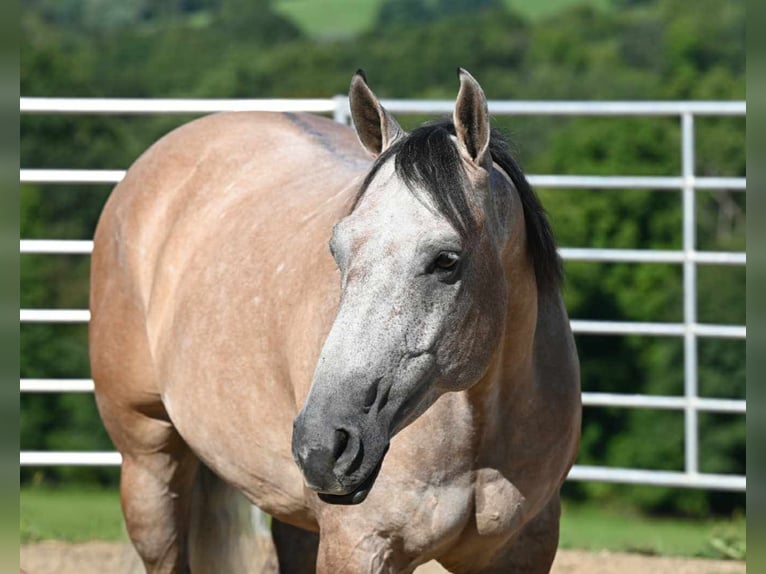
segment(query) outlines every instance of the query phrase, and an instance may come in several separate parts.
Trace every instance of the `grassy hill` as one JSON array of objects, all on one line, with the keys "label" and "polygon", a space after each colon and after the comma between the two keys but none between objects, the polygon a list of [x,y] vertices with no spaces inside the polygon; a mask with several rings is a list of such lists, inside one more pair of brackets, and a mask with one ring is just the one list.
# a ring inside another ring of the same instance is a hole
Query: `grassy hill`
[{"label": "grassy hill", "polygon": [[[353,36],[367,29],[372,25],[382,0],[325,0],[321,1],[307,0],[276,0],[274,4],[277,11],[290,18],[307,34],[313,37],[333,38]],[[605,9],[611,4],[610,0],[504,0],[507,6],[532,20],[541,19],[574,5],[588,4]]]}]

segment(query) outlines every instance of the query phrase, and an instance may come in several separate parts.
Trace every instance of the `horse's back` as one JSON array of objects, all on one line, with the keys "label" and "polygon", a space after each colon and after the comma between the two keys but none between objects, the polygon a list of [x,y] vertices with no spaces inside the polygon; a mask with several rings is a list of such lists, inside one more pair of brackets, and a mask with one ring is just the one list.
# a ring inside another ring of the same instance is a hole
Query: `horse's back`
[{"label": "horse's back", "polygon": [[310,214],[367,165],[351,130],[327,119],[301,114],[225,113],[201,118],[172,131],[152,146],[131,166],[122,182],[116,187],[104,210],[95,235],[95,256],[110,244],[122,264],[128,264],[144,300],[149,301],[157,267],[179,239],[186,255],[194,254],[190,242],[205,241],[209,234],[218,235],[237,225],[252,227],[279,220],[278,228],[288,242],[302,226],[301,218]]}]

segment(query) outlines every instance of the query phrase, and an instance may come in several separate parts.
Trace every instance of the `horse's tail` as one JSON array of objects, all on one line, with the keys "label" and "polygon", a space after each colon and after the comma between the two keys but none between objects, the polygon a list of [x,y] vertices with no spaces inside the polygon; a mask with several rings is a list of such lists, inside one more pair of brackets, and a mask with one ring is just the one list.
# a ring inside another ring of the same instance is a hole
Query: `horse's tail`
[{"label": "horse's tail", "polygon": [[241,493],[227,484],[205,466],[201,464],[196,480],[192,501],[189,535],[189,559],[191,571],[196,574],[263,572],[276,571],[276,560],[266,515],[247,501]]},{"label": "horse's tail", "polygon": [[[200,464],[193,492],[188,543],[190,569],[193,574],[230,574],[251,573],[270,574],[278,571],[275,551],[266,515],[246,500],[243,495],[220,479],[204,465]],[[125,574],[139,574],[146,573],[143,564],[132,544],[125,544],[119,559],[119,571]]]}]

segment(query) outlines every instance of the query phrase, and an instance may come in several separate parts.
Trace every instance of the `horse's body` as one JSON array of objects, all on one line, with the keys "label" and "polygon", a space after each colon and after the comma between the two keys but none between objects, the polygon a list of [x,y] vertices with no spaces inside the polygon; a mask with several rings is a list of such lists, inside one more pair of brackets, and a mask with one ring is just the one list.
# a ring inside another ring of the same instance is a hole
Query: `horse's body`
[{"label": "horse's body", "polygon": [[[199,572],[190,566],[189,521],[201,462],[275,519],[277,551],[301,542],[311,563],[320,532],[316,570],[323,573],[406,572],[434,557],[454,572],[548,572],[558,543],[559,488],[575,457],[579,433],[579,384],[576,354],[558,288],[540,289],[527,243],[528,212],[506,173],[471,153],[458,116],[456,142],[471,186],[489,179],[507,195],[499,231],[494,217],[481,219],[473,241],[496,244],[497,264],[486,264],[475,280],[467,263],[458,278],[450,278],[456,262],[441,260],[427,292],[460,299],[482,278],[493,278],[466,307],[467,318],[454,328],[404,328],[408,302],[429,310],[406,324],[429,325],[436,310],[446,305],[456,317],[463,307],[415,297],[412,285],[399,289],[396,277],[406,275],[401,254],[429,229],[451,230],[440,213],[396,181],[393,161],[382,162],[363,194],[358,193],[372,164],[351,128],[304,114],[220,114],[192,122],[161,139],[135,163],[108,201],[97,230],[92,263],[91,358],[99,408],[110,435],[123,456],[122,503],[130,536],[150,572]],[[357,125],[360,139],[375,156],[404,136],[356,78],[356,124],[363,124],[369,109],[380,115],[379,131]],[[335,262],[327,247],[335,225],[349,215],[343,256]],[[281,551],[282,570],[313,571],[314,566],[295,564]],[[439,342],[451,333],[462,336],[465,352]],[[387,337],[420,350],[388,351]],[[369,261],[393,262],[388,274],[380,274]],[[482,329],[473,307],[494,318]],[[379,307],[387,297],[397,304]],[[214,563],[202,571],[221,571]]]}]

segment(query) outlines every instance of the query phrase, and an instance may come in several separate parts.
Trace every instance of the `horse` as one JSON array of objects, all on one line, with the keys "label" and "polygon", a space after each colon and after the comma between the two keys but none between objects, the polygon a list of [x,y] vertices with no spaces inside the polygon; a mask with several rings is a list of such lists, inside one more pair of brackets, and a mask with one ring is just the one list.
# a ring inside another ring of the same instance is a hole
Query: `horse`
[{"label": "horse", "polygon": [[237,493],[270,516],[279,572],[360,573],[405,573],[434,558],[451,572],[548,573],[558,546],[561,487],[578,451],[581,413],[578,357],[561,294],[561,265],[546,214],[501,135],[492,127],[484,90],[468,72],[461,69],[453,116],[406,132],[383,107],[360,69],[352,78],[349,97],[353,128],[322,117],[299,113],[222,113],[199,118],[165,135],[132,165],[105,205],[95,232],[90,291],[90,353],[97,405],[107,431],[122,456],[121,502],[128,534],[149,573],[246,572],[224,555],[238,535],[195,516],[223,517],[233,496],[204,496],[212,491]]}]

